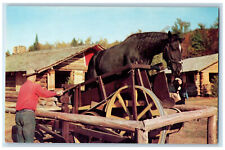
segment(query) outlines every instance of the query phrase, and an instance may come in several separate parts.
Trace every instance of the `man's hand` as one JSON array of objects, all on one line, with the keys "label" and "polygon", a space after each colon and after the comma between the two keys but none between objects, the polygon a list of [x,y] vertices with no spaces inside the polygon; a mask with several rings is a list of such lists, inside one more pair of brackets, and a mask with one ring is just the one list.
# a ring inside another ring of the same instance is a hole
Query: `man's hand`
[{"label": "man's hand", "polygon": [[56,92],[57,96],[59,96],[63,95],[64,91],[62,90],[60,90]]}]

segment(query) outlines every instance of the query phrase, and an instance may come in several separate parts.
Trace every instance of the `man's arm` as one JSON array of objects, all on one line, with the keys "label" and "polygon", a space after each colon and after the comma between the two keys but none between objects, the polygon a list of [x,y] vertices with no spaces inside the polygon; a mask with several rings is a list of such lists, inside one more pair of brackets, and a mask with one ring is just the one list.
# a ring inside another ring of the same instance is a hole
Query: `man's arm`
[{"label": "man's arm", "polygon": [[42,88],[38,83],[35,87],[35,91],[38,96],[47,98],[50,97],[56,96],[58,94],[56,92],[50,91],[44,88]]}]

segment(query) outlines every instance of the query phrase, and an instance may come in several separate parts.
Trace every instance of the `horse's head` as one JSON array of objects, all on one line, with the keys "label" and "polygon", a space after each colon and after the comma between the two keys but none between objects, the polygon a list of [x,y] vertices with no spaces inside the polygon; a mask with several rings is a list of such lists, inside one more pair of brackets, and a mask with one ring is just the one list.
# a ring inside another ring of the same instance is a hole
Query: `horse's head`
[{"label": "horse's head", "polygon": [[171,34],[170,30],[168,33],[168,42],[166,46],[164,51],[163,58],[166,60],[168,68],[172,70],[172,74],[176,76],[179,76],[182,68],[181,57],[182,48],[181,50],[181,44],[184,39],[185,38],[181,38],[176,34]]}]

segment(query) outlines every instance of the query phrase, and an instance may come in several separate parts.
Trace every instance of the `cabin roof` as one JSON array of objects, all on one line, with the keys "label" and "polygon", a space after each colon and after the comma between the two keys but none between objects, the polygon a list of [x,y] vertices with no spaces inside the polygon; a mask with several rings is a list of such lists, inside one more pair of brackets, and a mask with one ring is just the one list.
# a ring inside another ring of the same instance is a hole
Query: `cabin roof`
[{"label": "cabin roof", "polygon": [[30,68],[31,68],[37,71],[37,72],[41,72],[50,68],[77,55],[78,55],[90,49],[97,49],[95,50],[104,49],[99,45],[94,44],[90,45],[85,45],[69,48],[55,49],[47,50],[43,50],[28,52],[20,54],[13,55],[6,57],[6,64],[5,71],[8,72],[14,72],[25,71]]},{"label": "cabin roof", "polygon": [[[183,62],[182,66],[183,66],[182,72],[197,71],[201,71],[213,64],[218,62],[218,53],[216,54],[208,55],[204,56],[189,58],[183,60],[182,62]],[[167,69],[164,71],[167,73],[171,73],[171,71]]]}]

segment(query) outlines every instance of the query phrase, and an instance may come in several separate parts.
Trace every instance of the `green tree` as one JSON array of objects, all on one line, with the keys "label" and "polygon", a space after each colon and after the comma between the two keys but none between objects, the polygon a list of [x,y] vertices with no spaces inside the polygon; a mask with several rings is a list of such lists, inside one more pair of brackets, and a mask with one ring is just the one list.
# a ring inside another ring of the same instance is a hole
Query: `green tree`
[{"label": "green tree", "polygon": [[191,46],[188,48],[188,52],[189,51],[191,55],[198,56],[199,56],[203,53],[205,52],[203,51],[210,49],[210,48],[212,41],[211,37],[209,37],[207,31],[209,31],[205,29],[199,30],[201,29],[196,29],[198,30],[193,31],[190,37],[191,42]]},{"label": "green tree", "polygon": [[191,53],[195,55],[202,51],[206,50],[205,49],[203,42],[203,38],[201,33],[200,30],[196,30],[196,32],[195,30],[191,36],[191,44],[192,50],[191,48]]},{"label": "green tree", "polygon": [[35,41],[32,46],[29,47],[29,51],[33,51],[40,50],[40,45],[38,39],[38,35],[36,33]]},{"label": "green tree", "polygon": [[34,50],[40,50],[40,47],[38,39],[38,35],[36,34],[34,46]]},{"label": "green tree", "polygon": [[73,47],[76,47],[78,45],[78,41],[74,38],[73,38],[70,45]]},{"label": "green tree", "polygon": [[178,34],[182,34],[186,33],[190,31],[189,29],[190,27],[190,22],[183,21],[179,18],[177,18],[176,22],[174,24],[171,28],[173,33]]}]

